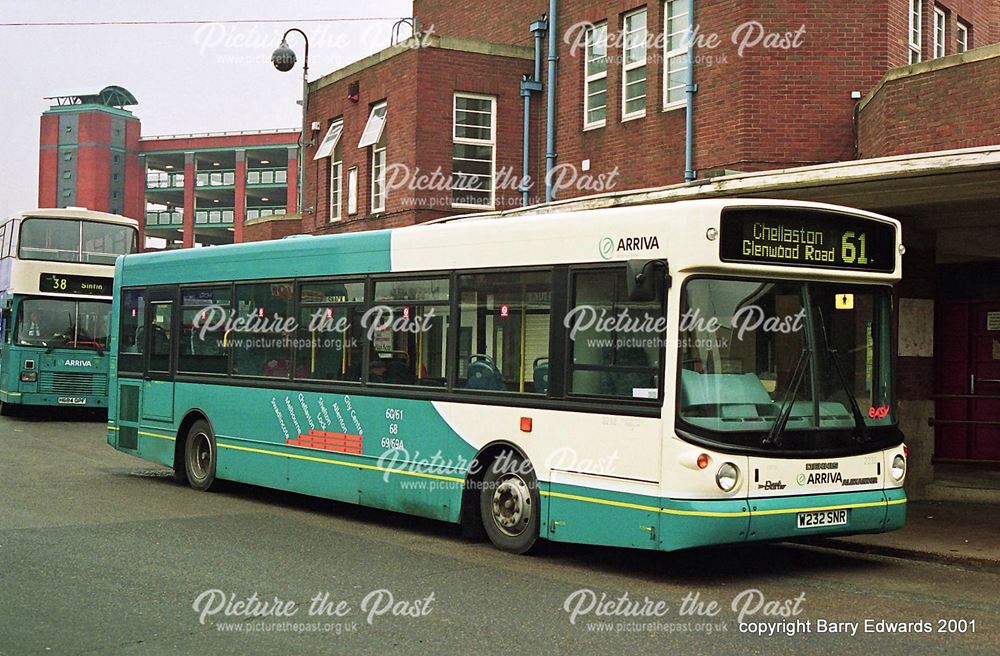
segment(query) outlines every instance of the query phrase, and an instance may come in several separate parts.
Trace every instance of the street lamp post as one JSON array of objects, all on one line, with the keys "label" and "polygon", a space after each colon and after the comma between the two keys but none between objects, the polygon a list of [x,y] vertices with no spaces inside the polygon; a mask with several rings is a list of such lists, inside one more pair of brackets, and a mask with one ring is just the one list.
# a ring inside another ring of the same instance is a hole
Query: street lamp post
[{"label": "street lamp post", "polygon": [[303,195],[305,150],[309,141],[309,133],[307,121],[308,86],[308,67],[309,43],[307,35],[301,30],[297,28],[291,28],[285,32],[277,49],[272,53],[271,60],[276,69],[282,72],[286,72],[292,69],[296,62],[296,54],[288,45],[287,38],[290,33],[295,32],[301,35],[305,42],[305,52],[303,64],[302,91],[302,127],[299,142],[297,204],[299,213],[303,214]]}]

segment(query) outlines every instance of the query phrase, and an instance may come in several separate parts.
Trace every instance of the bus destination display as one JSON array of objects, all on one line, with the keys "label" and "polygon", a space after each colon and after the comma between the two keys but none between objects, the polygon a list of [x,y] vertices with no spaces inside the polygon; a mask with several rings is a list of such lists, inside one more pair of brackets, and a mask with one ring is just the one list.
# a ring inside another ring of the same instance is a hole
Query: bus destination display
[{"label": "bus destination display", "polygon": [[720,256],[723,261],[761,263],[883,272],[894,271],[896,234],[894,225],[838,213],[813,210],[754,208],[734,208],[723,212],[721,223]]},{"label": "bus destination display", "polygon": [[111,296],[113,288],[113,278],[49,273],[41,273],[39,283],[39,292],[73,295],[98,296]]}]

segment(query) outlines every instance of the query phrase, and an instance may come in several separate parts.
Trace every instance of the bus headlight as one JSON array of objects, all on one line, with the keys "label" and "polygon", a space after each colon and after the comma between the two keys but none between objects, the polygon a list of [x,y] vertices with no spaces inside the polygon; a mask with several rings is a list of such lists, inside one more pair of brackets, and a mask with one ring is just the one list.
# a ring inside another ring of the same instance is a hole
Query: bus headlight
[{"label": "bus headlight", "polygon": [[893,459],[890,471],[891,477],[897,482],[902,480],[905,475],[906,469],[906,459],[901,455],[896,455]]},{"label": "bus headlight", "polygon": [[37,382],[37,371],[22,371],[20,375],[20,382]]},{"label": "bus headlight", "polygon": [[733,464],[727,462],[720,466],[716,475],[716,481],[719,488],[725,492],[731,492],[736,486],[739,479],[739,469]]}]

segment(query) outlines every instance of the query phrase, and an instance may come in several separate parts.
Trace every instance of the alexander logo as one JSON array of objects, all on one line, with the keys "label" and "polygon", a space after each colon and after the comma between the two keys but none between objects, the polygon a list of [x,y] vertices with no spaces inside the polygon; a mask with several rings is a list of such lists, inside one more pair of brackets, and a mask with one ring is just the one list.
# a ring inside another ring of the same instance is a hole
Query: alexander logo
[{"label": "alexander logo", "polygon": [[635,236],[633,237],[623,237],[616,240],[611,237],[604,237],[599,244],[599,253],[602,259],[610,259],[615,255],[619,254],[652,250],[659,250],[658,236]]},{"label": "alexander logo", "polygon": [[762,484],[758,484],[758,489],[763,490],[781,490],[786,488],[786,485],[781,481],[771,481],[769,480]]},{"label": "alexander logo", "polygon": [[68,359],[64,361],[64,366],[81,367],[93,367],[93,362],[84,360],[74,359]]}]

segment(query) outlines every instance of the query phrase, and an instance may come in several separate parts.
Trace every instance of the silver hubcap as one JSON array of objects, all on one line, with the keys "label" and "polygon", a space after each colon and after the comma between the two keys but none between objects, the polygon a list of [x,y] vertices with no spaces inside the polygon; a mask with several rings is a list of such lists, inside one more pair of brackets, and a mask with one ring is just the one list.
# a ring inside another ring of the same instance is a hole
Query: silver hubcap
[{"label": "silver hubcap", "polygon": [[531,499],[530,489],[523,479],[516,475],[508,473],[503,475],[497,482],[492,501],[493,517],[496,524],[504,533],[510,536],[518,536],[526,530],[532,518]]},{"label": "silver hubcap", "polygon": [[190,459],[193,474],[199,481],[207,478],[211,469],[212,459],[211,445],[208,436],[203,433],[197,433],[192,440],[192,451]]}]

